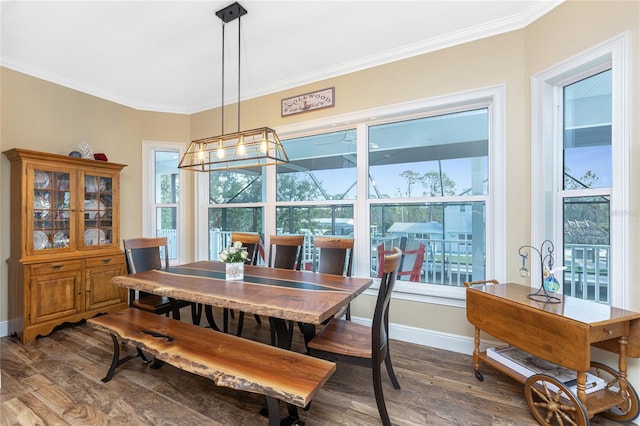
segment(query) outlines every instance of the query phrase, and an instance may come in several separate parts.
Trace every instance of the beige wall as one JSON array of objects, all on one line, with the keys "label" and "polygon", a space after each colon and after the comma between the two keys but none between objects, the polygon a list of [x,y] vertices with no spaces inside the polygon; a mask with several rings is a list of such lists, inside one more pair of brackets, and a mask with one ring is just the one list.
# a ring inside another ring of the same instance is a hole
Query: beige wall
[{"label": "beige wall", "polygon": [[[188,142],[190,121],[187,115],[142,112],[110,102],[4,68],[0,68],[1,97],[0,101],[1,115],[0,151],[18,147],[66,155],[80,143],[89,143],[96,152],[104,152],[110,161],[127,164],[121,175],[122,195],[121,238],[141,235],[141,140]],[[0,322],[8,320],[7,305],[8,273],[5,261],[9,256],[9,198],[10,186],[8,161],[3,155],[0,162],[0,260]]]},{"label": "beige wall", "polygon": [[[242,111],[242,129],[267,125],[273,127],[392,104],[498,84],[506,84],[507,188],[507,280],[519,281],[517,247],[530,241],[530,75],[535,73],[624,31],[631,31],[633,48],[631,60],[633,71],[632,117],[638,117],[638,101],[640,2],[570,2],[563,4],[525,29],[370,69],[243,102]],[[66,154],[77,142],[88,142],[98,151],[106,152],[110,160],[130,165],[123,171],[123,194],[122,237],[141,234],[141,152],[140,145],[142,140],[183,142],[220,133],[220,110],[203,112],[189,116],[137,111],[2,68],[2,130],[0,148],[5,150],[16,146]],[[473,331],[466,321],[463,309],[405,301],[394,301],[396,308],[391,310],[392,322],[451,334],[471,336]],[[327,87],[335,87],[336,107],[285,118],[280,118],[280,99]],[[1,163],[0,259],[8,258],[8,163],[3,156]],[[0,262],[0,321],[6,321],[7,272],[5,262]],[[354,304],[354,315],[365,315],[372,310],[372,297],[361,297]],[[631,228],[633,245],[638,246],[638,201],[633,199]],[[638,125],[632,136],[632,161],[638,165]],[[227,114],[226,129],[236,129],[235,114]],[[638,276],[639,254],[634,254],[632,276]],[[185,204],[192,205],[192,190],[183,192]],[[635,291],[634,309],[640,310],[639,291]],[[632,194],[638,190],[632,181]],[[191,188],[191,181],[186,181],[185,188]]]}]

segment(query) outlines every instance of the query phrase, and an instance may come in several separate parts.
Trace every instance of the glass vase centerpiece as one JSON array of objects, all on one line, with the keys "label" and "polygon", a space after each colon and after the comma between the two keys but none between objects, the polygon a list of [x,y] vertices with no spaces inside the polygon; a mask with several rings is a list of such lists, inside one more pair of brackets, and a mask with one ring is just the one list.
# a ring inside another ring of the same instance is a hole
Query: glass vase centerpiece
[{"label": "glass vase centerpiece", "polygon": [[219,253],[219,260],[225,263],[226,280],[243,280],[244,276],[244,266],[245,262],[248,257],[248,253],[246,249],[240,241],[236,241],[228,248]]}]

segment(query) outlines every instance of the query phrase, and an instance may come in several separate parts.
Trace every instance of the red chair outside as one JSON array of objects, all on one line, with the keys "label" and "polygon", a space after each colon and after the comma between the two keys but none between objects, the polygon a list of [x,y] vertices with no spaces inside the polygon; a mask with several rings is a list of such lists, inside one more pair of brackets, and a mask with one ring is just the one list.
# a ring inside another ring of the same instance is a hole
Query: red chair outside
[{"label": "red chair outside", "polygon": [[[421,279],[422,267],[426,250],[426,246],[422,243],[420,243],[419,248],[412,250],[404,250],[403,253],[401,265],[401,269],[397,274],[399,280],[404,276],[408,276],[409,281],[420,282]],[[384,256],[387,255],[393,254],[393,250],[385,250],[383,243],[377,246],[378,260],[378,265],[382,265],[384,262]],[[406,269],[406,259],[414,259],[410,269]],[[379,266],[377,278],[382,278],[383,270]]]}]

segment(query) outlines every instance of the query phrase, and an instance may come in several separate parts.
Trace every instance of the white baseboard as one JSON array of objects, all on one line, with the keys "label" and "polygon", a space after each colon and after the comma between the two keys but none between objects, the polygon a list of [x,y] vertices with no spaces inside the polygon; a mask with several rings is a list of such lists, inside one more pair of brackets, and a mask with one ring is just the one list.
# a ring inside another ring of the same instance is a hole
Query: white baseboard
[{"label": "white baseboard", "polygon": [[[474,343],[472,337],[458,335],[414,327],[400,324],[389,323],[389,332],[390,338],[416,344],[455,352],[470,355],[474,352]],[[490,341],[482,340],[480,350],[486,350],[486,348],[499,345],[504,343],[496,341]],[[371,326],[371,320],[366,318],[356,317],[352,317],[352,321]]]}]

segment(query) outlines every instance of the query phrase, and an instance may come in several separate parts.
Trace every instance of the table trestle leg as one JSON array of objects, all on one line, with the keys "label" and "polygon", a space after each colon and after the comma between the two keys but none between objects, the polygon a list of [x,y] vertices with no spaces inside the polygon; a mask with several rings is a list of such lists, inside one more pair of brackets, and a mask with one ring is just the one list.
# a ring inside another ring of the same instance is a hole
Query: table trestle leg
[{"label": "table trestle leg", "polygon": [[136,347],[136,354],[129,355],[121,359],[120,358],[120,344],[116,335],[111,334],[114,350],[112,361],[107,374],[101,381],[105,383],[111,380],[115,373],[116,368],[128,361],[137,357],[141,357],[144,363],[148,363],[149,361],[144,354],[140,348]]}]

